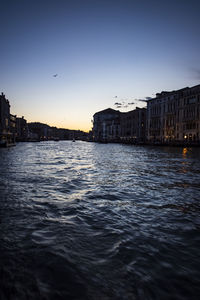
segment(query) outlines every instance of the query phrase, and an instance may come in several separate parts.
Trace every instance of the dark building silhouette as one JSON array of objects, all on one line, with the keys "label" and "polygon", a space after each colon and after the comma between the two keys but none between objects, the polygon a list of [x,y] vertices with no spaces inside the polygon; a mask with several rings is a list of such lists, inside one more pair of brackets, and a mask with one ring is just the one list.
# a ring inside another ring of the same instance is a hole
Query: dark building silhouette
[{"label": "dark building silhouette", "polygon": [[131,111],[122,113],[122,112],[114,110],[109,108],[99,112],[95,113],[93,117],[93,141],[112,142],[135,143],[145,143],[146,125],[146,108],[137,108]]},{"label": "dark building silhouette", "polygon": [[24,118],[23,116],[21,117],[17,117],[16,120],[16,141],[23,141],[23,142],[28,140],[29,134],[27,122]]},{"label": "dark building silhouette", "polygon": [[32,123],[28,123],[28,127],[29,131],[35,135],[35,138],[37,135],[38,140],[47,140],[52,138],[51,133],[51,127],[49,125],[38,122],[30,122]]},{"label": "dark building silhouette", "polygon": [[11,138],[14,143],[16,141],[17,129],[16,118],[17,120],[16,115],[14,115],[10,114],[10,128]]},{"label": "dark building silhouette", "polygon": [[98,112],[94,114],[93,119],[93,135],[94,141],[101,142],[115,142],[120,140],[120,115],[121,115],[120,111],[115,110],[110,108],[106,109]]},{"label": "dark building silhouette", "polygon": [[0,98],[0,146],[2,146],[13,143],[14,142],[13,137],[13,135],[10,130],[10,121],[11,123],[10,116],[10,105],[8,100],[3,93],[1,93]]},{"label": "dark building silhouette", "polygon": [[121,113],[120,123],[121,127],[121,131],[120,136],[122,142],[129,143],[144,143],[146,139],[146,108],[141,108],[135,107],[137,108],[129,112]]}]

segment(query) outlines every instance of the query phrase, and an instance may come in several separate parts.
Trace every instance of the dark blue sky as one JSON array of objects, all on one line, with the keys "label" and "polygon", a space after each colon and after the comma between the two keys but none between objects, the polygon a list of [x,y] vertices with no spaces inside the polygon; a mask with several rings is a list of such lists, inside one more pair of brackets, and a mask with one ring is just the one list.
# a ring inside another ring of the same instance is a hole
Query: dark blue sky
[{"label": "dark blue sky", "polygon": [[[70,128],[90,129],[92,116],[96,111],[109,107],[114,107],[115,100],[127,102],[133,101],[138,106],[143,104],[133,99],[143,98],[164,90],[171,90],[194,85],[200,83],[200,19],[199,15],[200,7],[200,1],[150,1],[136,1],[132,0],[114,1],[92,1],[84,0],[80,1],[44,0],[37,1],[23,0],[4,1],[0,0],[0,17],[1,21],[0,34],[1,39],[0,54],[0,90],[4,92],[11,102],[12,112],[24,116],[30,121],[39,121],[54,125]],[[126,109],[134,109],[134,105]],[[52,76],[58,74],[57,78]]]}]

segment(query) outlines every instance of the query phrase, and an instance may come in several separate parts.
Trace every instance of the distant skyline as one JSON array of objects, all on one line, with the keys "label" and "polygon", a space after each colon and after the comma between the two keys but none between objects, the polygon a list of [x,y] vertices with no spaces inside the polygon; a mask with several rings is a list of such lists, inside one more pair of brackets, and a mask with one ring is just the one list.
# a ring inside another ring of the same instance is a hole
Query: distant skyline
[{"label": "distant skyline", "polygon": [[[71,129],[90,130],[92,125],[91,120],[94,113],[109,107],[122,111],[133,110],[136,106],[143,107],[145,103],[134,99],[144,99],[164,90],[173,90],[200,84],[200,2],[196,0],[185,1],[181,0],[157,1],[145,0],[141,1],[127,0],[116,1],[102,0],[58,0],[24,0],[16,1],[0,0],[0,17],[1,21],[0,34],[0,92],[4,93],[11,103],[11,113],[23,116],[30,122],[36,121],[59,127]],[[114,104],[123,102],[125,104],[120,106]]]}]

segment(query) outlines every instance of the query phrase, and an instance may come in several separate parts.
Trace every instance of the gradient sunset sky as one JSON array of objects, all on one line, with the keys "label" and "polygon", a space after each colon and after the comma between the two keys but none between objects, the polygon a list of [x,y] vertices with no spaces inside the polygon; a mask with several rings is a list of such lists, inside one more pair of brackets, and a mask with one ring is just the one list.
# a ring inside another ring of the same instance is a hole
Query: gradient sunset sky
[{"label": "gradient sunset sky", "polygon": [[154,96],[154,94],[163,90],[172,90],[195,85],[200,83],[200,1],[188,0],[159,1],[143,0],[115,0],[64,0],[0,0],[0,91],[5,93],[11,104],[11,113],[23,116],[30,122],[37,121],[63,128],[89,130],[92,126],[91,121],[93,114],[98,111],[109,107],[116,108],[114,102],[135,103],[121,110],[125,111],[134,109],[136,105],[142,107],[145,103],[135,100]]}]

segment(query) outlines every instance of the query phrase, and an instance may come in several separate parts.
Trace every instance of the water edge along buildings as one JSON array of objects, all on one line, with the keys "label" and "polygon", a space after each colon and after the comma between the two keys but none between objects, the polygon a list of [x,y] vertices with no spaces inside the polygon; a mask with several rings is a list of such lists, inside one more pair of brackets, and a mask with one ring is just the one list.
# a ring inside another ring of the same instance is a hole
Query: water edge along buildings
[{"label": "water edge along buildings", "polygon": [[146,101],[147,106],[143,108],[136,107],[136,109],[127,112],[123,112],[110,108],[105,109],[94,114],[93,119],[93,126],[92,130],[89,134],[81,131],[58,128],[37,122],[27,123],[24,117],[20,118],[15,115],[10,114],[10,105],[3,92],[0,96],[0,146],[12,145],[17,141],[23,141],[59,139],[73,139],[88,140],[98,142],[118,142],[136,144],[171,145],[189,145],[200,146],[200,84],[192,87],[186,87],[178,90],[170,91],[164,91],[157,93],[155,98],[152,98]]},{"label": "water edge along buildings", "polygon": [[161,93],[157,93],[155,98],[148,99],[146,108],[137,108],[126,113],[114,110],[110,108],[101,111],[94,114],[93,119],[93,140],[99,142],[118,142],[138,144],[142,143],[146,144],[173,145],[200,145],[200,85],[197,85],[190,88],[188,87],[173,91],[162,91]]},{"label": "water edge along buildings", "polygon": [[2,92],[0,98],[0,147],[4,147],[11,146],[15,145],[15,142],[31,142],[53,140],[57,140],[55,141],[62,140],[88,140],[89,133],[79,130],[73,130],[62,128],[53,127],[39,122],[34,122],[28,123],[24,117],[18,117],[10,113],[10,104],[8,100]]}]

